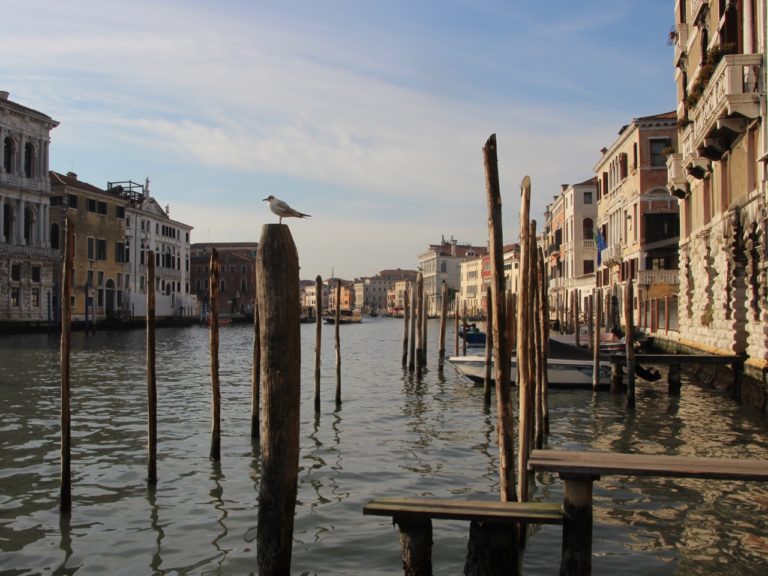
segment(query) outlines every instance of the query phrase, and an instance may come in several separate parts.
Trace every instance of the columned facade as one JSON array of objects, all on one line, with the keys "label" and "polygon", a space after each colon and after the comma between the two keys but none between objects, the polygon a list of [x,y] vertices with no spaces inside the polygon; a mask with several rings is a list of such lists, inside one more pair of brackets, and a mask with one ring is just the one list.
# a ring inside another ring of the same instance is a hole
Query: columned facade
[{"label": "columned facade", "polygon": [[11,101],[7,92],[0,91],[0,323],[21,324],[39,324],[54,320],[57,305],[58,253],[50,248],[50,187],[48,179],[48,149],[51,130],[59,124],[46,115]]}]

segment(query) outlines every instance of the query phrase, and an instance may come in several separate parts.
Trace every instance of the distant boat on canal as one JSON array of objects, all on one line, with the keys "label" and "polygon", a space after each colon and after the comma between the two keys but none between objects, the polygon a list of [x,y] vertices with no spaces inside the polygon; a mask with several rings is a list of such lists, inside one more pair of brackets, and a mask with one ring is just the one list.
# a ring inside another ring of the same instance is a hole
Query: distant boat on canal
[{"label": "distant boat on canal", "polygon": [[[358,323],[362,322],[362,313],[357,310],[351,310],[341,309],[339,312],[339,324],[343,324]],[[324,316],[325,323],[330,324],[336,324],[336,310],[328,310]]]},{"label": "distant boat on canal", "polygon": [[467,346],[485,346],[486,340],[486,333],[482,331],[474,324],[462,326],[459,331],[460,337],[466,342]]}]

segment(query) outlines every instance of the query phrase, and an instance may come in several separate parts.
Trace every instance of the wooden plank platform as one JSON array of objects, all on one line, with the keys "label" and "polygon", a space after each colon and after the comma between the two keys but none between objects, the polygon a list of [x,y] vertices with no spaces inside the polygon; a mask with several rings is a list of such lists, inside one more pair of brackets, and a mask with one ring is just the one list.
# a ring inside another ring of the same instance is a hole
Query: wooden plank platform
[{"label": "wooden plank platform", "polygon": [[406,515],[421,518],[459,520],[505,523],[517,523],[562,524],[563,514],[560,504],[536,502],[511,502],[447,499],[419,498],[384,498],[371,500],[363,507],[363,514],[398,517]]},{"label": "wooden plank platform", "polygon": [[[687,354],[667,354],[635,353],[635,363],[656,365],[677,364],[697,364],[720,365],[729,365],[735,363],[743,362],[745,358],[739,355],[709,355]],[[622,364],[626,364],[626,354],[611,354],[609,357],[611,363]]]},{"label": "wooden plank platform", "polygon": [[593,476],[616,475],[678,477],[730,480],[768,481],[768,460],[712,458],[668,455],[627,454],[607,452],[577,451],[533,450],[528,463],[529,470],[557,472],[561,474]]}]

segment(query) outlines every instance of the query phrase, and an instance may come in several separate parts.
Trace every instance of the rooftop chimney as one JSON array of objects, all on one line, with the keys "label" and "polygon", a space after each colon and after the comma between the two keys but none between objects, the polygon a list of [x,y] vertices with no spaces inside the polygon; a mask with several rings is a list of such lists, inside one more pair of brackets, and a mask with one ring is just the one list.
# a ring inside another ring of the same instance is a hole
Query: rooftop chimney
[{"label": "rooftop chimney", "polygon": [[569,185],[567,184],[561,184],[561,191],[564,192],[566,191]]},{"label": "rooftop chimney", "polygon": [[71,171],[70,171],[65,175],[68,177],[76,180],[78,179],[78,175],[75,173]]}]

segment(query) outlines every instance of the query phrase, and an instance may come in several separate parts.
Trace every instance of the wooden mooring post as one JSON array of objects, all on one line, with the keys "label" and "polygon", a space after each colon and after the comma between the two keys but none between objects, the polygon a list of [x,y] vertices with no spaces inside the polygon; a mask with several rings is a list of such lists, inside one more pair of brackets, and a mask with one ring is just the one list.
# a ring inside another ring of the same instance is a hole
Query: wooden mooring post
[{"label": "wooden mooring post", "polygon": [[147,481],[149,485],[157,484],[157,405],[155,335],[155,253],[151,249],[147,254],[147,304],[146,327],[146,368],[147,390],[148,420],[148,439],[147,443],[148,455],[148,466]]},{"label": "wooden mooring post", "polygon": [[211,254],[209,272],[209,293],[210,297],[209,308],[210,359],[212,398],[212,421],[210,453],[209,458],[215,461],[220,461],[221,439],[220,408],[219,361],[219,336],[218,313],[218,294],[220,271],[220,264],[217,250],[213,248]]},{"label": "wooden mooring post", "polygon": [[459,299],[458,292],[454,298],[454,331],[455,355],[458,356],[459,354],[459,327],[460,323],[459,306]]},{"label": "wooden mooring post", "polygon": [[336,386],[335,401],[337,408],[341,403],[341,352],[340,329],[341,289],[341,282],[337,279],[336,292],[335,328],[335,344],[336,366]]},{"label": "wooden mooring post", "polygon": [[403,330],[402,365],[406,369],[408,362],[409,334],[410,308],[410,291],[409,286],[407,283],[403,300],[403,317],[404,321]]},{"label": "wooden mooring post", "polygon": [[597,390],[600,383],[600,355],[601,333],[602,298],[601,290],[597,288],[594,299],[594,317],[593,321],[594,327],[593,335],[594,339],[593,346],[593,390]]},{"label": "wooden mooring post", "polygon": [[439,366],[443,365],[445,354],[445,345],[446,329],[448,306],[448,289],[445,281],[442,282],[441,299],[441,306],[439,342],[439,349],[438,353],[439,361]]},{"label": "wooden mooring post", "polygon": [[253,353],[251,383],[251,439],[259,438],[260,434],[260,398],[261,364],[260,333],[260,322],[258,308],[258,295],[254,294],[253,310],[254,318],[254,330]]},{"label": "wooden mooring post", "polygon": [[489,405],[491,398],[492,369],[493,337],[493,322],[492,305],[493,301],[491,285],[486,288],[487,316],[486,338],[485,359],[484,388],[484,401]]},{"label": "wooden mooring post", "polygon": [[541,360],[543,369],[542,374],[541,404],[543,427],[543,432],[546,436],[550,433],[549,420],[548,397],[548,371],[549,341],[550,331],[549,320],[548,281],[545,266],[544,250],[539,247],[538,274],[540,288],[539,293],[539,298],[541,310],[541,315],[540,319],[542,330]]},{"label": "wooden mooring post", "polygon": [[416,293],[417,293],[415,285],[410,286],[410,300],[411,304],[410,311],[410,332],[409,355],[408,367],[409,371],[414,371],[415,367],[416,345],[417,306],[416,301]]},{"label": "wooden mooring post", "polygon": [[264,419],[261,440],[262,463],[259,494],[257,538],[257,555],[258,573],[264,576],[276,576],[290,574],[290,570],[298,473],[300,420],[300,338],[299,277],[298,255],[288,225],[268,224],[263,227],[256,262],[261,351],[263,367],[263,399]]},{"label": "wooden mooring post", "polygon": [[415,366],[417,379],[421,377],[423,364],[423,335],[424,337],[423,325],[424,307],[423,274],[418,271],[416,282],[416,319],[415,324],[416,340]]},{"label": "wooden mooring post", "polygon": [[530,179],[526,176],[522,185],[520,216],[520,237],[521,255],[518,294],[517,374],[518,390],[519,429],[518,442],[519,446],[518,467],[519,488],[518,501],[527,502],[529,497],[527,462],[530,451],[531,405],[532,380],[531,375],[531,360],[533,352],[531,341],[532,302],[531,252],[530,244],[536,240],[530,236],[529,212],[530,208]]},{"label": "wooden mooring post", "polygon": [[60,481],[60,511],[67,515],[71,512],[71,421],[70,366],[71,310],[71,300],[74,248],[74,223],[67,217],[65,223],[64,258],[62,273],[62,314],[60,350],[61,418]]},{"label": "wooden mooring post", "polygon": [[624,312],[626,329],[625,334],[625,346],[627,362],[626,370],[627,374],[627,407],[631,408],[635,408],[635,353],[634,344],[635,338],[634,329],[633,306],[633,288],[632,279],[628,278],[625,285]]},{"label": "wooden mooring post", "polygon": [[315,288],[316,299],[315,308],[315,319],[316,323],[315,332],[315,365],[314,369],[315,383],[314,406],[317,413],[320,409],[321,368],[321,350],[322,328],[322,305],[323,283],[321,275],[316,275]]}]

